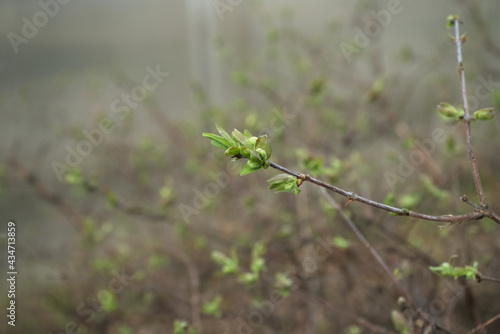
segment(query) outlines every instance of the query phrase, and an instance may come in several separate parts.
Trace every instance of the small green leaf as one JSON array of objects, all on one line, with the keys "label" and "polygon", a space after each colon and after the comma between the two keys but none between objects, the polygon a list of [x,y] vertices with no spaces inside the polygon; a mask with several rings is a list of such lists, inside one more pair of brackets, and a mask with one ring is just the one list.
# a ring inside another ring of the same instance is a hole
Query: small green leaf
[{"label": "small green leaf", "polygon": [[250,148],[246,147],[241,147],[240,150],[240,154],[244,156],[245,158],[250,159],[250,158],[252,151]]},{"label": "small green leaf", "polygon": [[251,145],[248,138],[239,131],[236,129],[235,128],[232,134],[232,137],[238,142],[242,145],[248,147],[252,147],[253,149],[253,145]]},{"label": "small green leaf", "polygon": [[374,102],[378,100],[379,100],[383,93],[384,89],[384,79],[385,78],[381,77],[376,79],[372,86],[372,88],[368,95],[368,98],[370,102]]},{"label": "small green leaf", "polygon": [[298,182],[299,180],[294,177],[294,176],[286,174],[280,174],[267,181],[270,185],[269,186],[269,190],[275,189],[277,193],[278,192],[295,192],[297,195],[300,191],[298,187]]},{"label": "small green leaf", "polygon": [[441,102],[437,107],[438,111],[444,116],[447,117],[451,117],[456,118],[460,116],[458,110],[452,105],[446,102]]},{"label": "small green leaf", "polygon": [[272,184],[274,183],[283,182],[290,179],[295,179],[295,177],[291,175],[287,174],[280,174],[272,178],[267,181],[268,182]]},{"label": "small green leaf", "polygon": [[347,334],[362,334],[362,332],[361,328],[355,325],[352,325],[347,328]]},{"label": "small green leaf", "polygon": [[166,199],[170,199],[172,197],[173,193],[173,189],[171,187],[167,186],[163,186],[159,191],[159,194],[161,198]]},{"label": "small green leaf", "polygon": [[202,309],[202,313],[208,315],[212,315],[218,318],[220,318],[222,314],[221,309],[222,296],[221,295],[217,295],[210,301],[203,303]]},{"label": "small green leaf", "polygon": [[218,264],[223,265],[226,261],[230,260],[230,258],[226,256],[226,255],[219,251],[213,251],[211,254],[211,256],[212,260]]},{"label": "small green leaf", "polygon": [[325,77],[321,77],[316,79],[311,83],[310,90],[310,95],[317,95],[321,93],[324,89],[326,85],[327,81],[327,78]]},{"label": "small green leaf", "polygon": [[173,333],[176,334],[185,334],[188,327],[188,326],[187,322],[178,320],[175,320],[174,323]]},{"label": "small green leaf", "polygon": [[257,258],[253,260],[251,264],[251,270],[254,274],[258,274],[260,272],[264,270],[265,266],[265,260],[262,258]]},{"label": "small green leaf", "polygon": [[342,237],[340,236],[336,236],[332,238],[332,244],[342,250],[346,249],[350,246],[350,242]]},{"label": "small green leaf", "polygon": [[399,200],[399,205],[402,207],[409,208],[413,208],[418,205],[421,200],[421,195],[419,194],[410,194],[402,196]]},{"label": "small green leaf", "polygon": [[250,83],[250,81],[246,73],[245,73],[241,71],[234,71],[232,75],[233,80],[237,83],[243,86],[248,86]]},{"label": "small green leaf", "polygon": [[101,291],[100,290],[99,297],[101,304],[102,309],[103,309],[108,312],[111,312],[117,309],[117,302],[115,294],[108,290],[105,289]]},{"label": "small green leaf", "polygon": [[220,127],[216,124],[215,124],[218,131],[222,136],[224,138],[230,143],[234,145],[236,144],[231,137],[224,129]]},{"label": "small green leaf", "polygon": [[106,194],[107,202],[108,206],[112,208],[113,208],[117,207],[118,203],[115,193],[111,191],[110,191]]},{"label": "small green leaf", "polygon": [[391,314],[391,318],[395,329],[402,334],[406,334],[411,332],[411,327],[407,322],[405,318],[402,313],[396,310],[392,310]]},{"label": "small green leaf", "polygon": [[449,15],[447,18],[447,27],[450,28],[454,26],[456,20],[457,22],[458,20],[458,15]]},{"label": "small green leaf", "polygon": [[262,156],[263,154],[265,159],[265,153],[263,150],[259,149],[262,152],[256,151],[251,150],[250,161],[251,161],[257,164],[259,164],[259,166],[263,166],[262,165],[265,160]]},{"label": "small green leaf", "polygon": [[440,189],[434,184],[432,180],[428,175],[424,174],[422,174],[420,178],[424,185],[427,190],[434,196],[439,199],[449,199],[450,195],[445,191]]},{"label": "small green leaf", "polygon": [[159,255],[154,254],[149,257],[149,261],[148,263],[150,268],[158,269],[166,265],[167,263],[167,258]]},{"label": "small green leaf", "polygon": [[238,281],[242,283],[243,283],[248,286],[250,286],[257,282],[258,280],[258,275],[251,273],[247,272],[249,273],[244,273],[240,275],[239,274]]},{"label": "small green leaf", "polygon": [[271,145],[267,135],[265,135],[258,137],[258,139],[256,140],[255,147],[257,149],[261,149],[265,151],[267,158],[265,159],[266,161],[271,158],[272,150]]},{"label": "small green leaf", "polygon": [[224,138],[213,134],[207,133],[203,133],[202,135],[206,138],[211,140],[211,144],[215,146],[225,150],[230,147],[233,146],[229,141]]},{"label": "small green leaf", "polygon": [[262,242],[256,242],[254,246],[252,252],[252,256],[256,258],[263,256],[266,252],[266,247],[264,243]]},{"label": "small green leaf", "polygon": [[277,288],[284,297],[288,296],[292,287],[293,283],[292,279],[288,277],[289,276],[285,273],[281,273],[277,272],[275,276],[275,288]]},{"label": "small green leaf", "polygon": [[248,139],[249,145],[250,147],[254,148],[257,140],[258,138],[254,136],[253,136]]},{"label": "small green leaf", "polygon": [[386,205],[392,206],[394,205],[394,201],[395,199],[394,192],[393,194],[392,192],[388,194],[384,200],[383,204],[384,203]]},{"label": "small green leaf", "polygon": [[228,157],[234,156],[240,154],[241,147],[232,146],[225,151],[225,155]]},{"label": "small green leaf", "polygon": [[65,176],[65,179],[66,183],[73,185],[78,185],[82,184],[83,180],[83,178],[81,170],[77,168],[78,169],[72,169],[67,172]]},{"label": "small green leaf", "polygon": [[134,333],[132,329],[130,327],[126,326],[121,326],[118,333],[121,334],[132,334]]},{"label": "small green leaf", "polygon": [[494,108],[482,108],[484,109],[477,110],[473,115],[473,119],[480,120],[489,120],[494,118],[495,113]]},{"label": "small green leaf", "polygon": [[243,176],[257,171],[262,168],[262,164],[261,163],[257,163],[250,160],[245,164],[245,165],[240,172],[240,176]]},{"label": "small green leaf", "polygon": [[221,252],[219,251],[214,251],[211,253],[211,257],[213,261],[222,266],[222,273],[224,274],[228,274],[237,272],[238,268],[238,259],[235,251],[233,249],[232,253],[232,257],[230,258]]},{"label": "small green leaf", "polygon": [[251,138],[252,136],[252,135],[249,131],[245,129],[244,131],[244,135],[248,138]]},{"label": "small green leaf", "polygon": [[439,274],[442,276],[449,276],[455,279],[464,276],[468,279],[475,279],[478,269],[478,262],[476,261],[473,266],[459,267],[453,267],[450,263],[446,262],[442,263],[440,266],[434,267],[428,267],[431,271]]}]

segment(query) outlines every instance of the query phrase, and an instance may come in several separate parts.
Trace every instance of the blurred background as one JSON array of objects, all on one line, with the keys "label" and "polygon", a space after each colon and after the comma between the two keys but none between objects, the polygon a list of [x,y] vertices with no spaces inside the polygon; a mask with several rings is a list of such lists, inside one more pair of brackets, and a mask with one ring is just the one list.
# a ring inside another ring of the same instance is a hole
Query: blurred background
[{"label": "blurred background", "polygon": [[[464,193],[477,202],[461,125],[439,116],[435,106],[443,100],[461,106],[455,47],[447,35],[446,16],[458,13],[468,39],[463,49],[470,108],[500,107],[500,5],[499,1],[321,1],[194,0],[94,1],[45,0],[39,1],[0,1],[0,194],[2,271],[7,273],[7,221],[16,222],[16,328],[1,320],[0,332],[13,333],[348,333],[401,332],[390,318],[400,294],[368,251],[332,209],[315,186],[304,183],[300,194],[268,192],[266,181],[279,173],[270,169],[239,177],[242,162],[232,162],[200,134],[217,133],[215,125],[270,137],[273,148],[272,160],[295,171],[306,172],[345,189],[375,200],[429,214],[466,213],[470,208],[458,199]],[[498,225],[488,219],[439,228],[440,224],[389,215],[353,202],[345,210],[388,264],[418,307],[429,314],[431,322],[454,333],[464,333],[499,313],[498,283],[439,277],[428,269],[454,257],[453,265],[464,267],[477,261],[482,274],[500,278]],[[473,123],[473,143],[486,194],[492,208],[500,212],[499,120]],[[3,280],[0,301],[4,311],[10,300]],[[406,170],[401,166],[417,154],[423,158]],[[500,331],[499,323],[489,326],[491,334]]]}]

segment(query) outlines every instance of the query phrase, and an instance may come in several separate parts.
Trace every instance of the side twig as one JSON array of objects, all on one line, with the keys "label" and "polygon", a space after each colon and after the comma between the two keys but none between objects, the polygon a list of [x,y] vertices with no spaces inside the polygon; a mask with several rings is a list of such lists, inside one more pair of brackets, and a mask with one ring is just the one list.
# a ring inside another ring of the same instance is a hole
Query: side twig
[{"label": "side twig", "polygon": [[477,193],[478,193],[480,203],[478,204],[482,207],[487,208],[487,204],[486,199],[479,174],[476,158],[472,147],[471,132],[470,125],[472,118],[470,114],[467,95],[465,77],[462,55],[462,40],[459,28],[460,21],[456,18],[454,19],[455,35],[455,42],[457,50],[458,71],[461,84],[461,88],[464,110],[463,120],[465,125],[466,132],[467,150],[471,164],[474,181]]},{"label": "side twig", "polygon": [[355,233],[357,237],[371,253],[400,292],[405,298],[411,308],[415,311],[417,310],[414,302],[410,295],[406,291],[401,285],[380,255],[378,253],[371,245],[354,223],[343,211],[336,201],[323,189],[321,189],[322,193],[329,203],[346,223],[347,223],[351,230]]},{"label": "side twig", "polygon": [[63,197],[60,196],[55,192],[46,187],[35,174],[29,171],[19,162],[13,158],[9,158],[8,164],[22,182],[24,182],[36,191],[37,195],[44,201],[58,209],[60,213],[70,221],[76,230],[81,230],[81,226],[82,218],[81,214],[65,201]]},{"label": "side twig", "polygon": [[380,255],[364,236],[351,219],[346,215],[338,204],[325,189],[321,189],[322,193],[330,204],[348,225],[358,238],[370,252],[399,291],[404,297],[407,304],[418,318],[446,333],[450,333],[445,329],[431,321],[429,316],[418,309],[413,299],[409,294],[402,286],[381,256]]},{"label": "side twig", "polygon": [[472,330],[467,333],[468,334],[472,334],[480,332],[485,329],[484,328],[500,318],[500,313],[495,316],[491,318],[485,322],[476,327]]}]

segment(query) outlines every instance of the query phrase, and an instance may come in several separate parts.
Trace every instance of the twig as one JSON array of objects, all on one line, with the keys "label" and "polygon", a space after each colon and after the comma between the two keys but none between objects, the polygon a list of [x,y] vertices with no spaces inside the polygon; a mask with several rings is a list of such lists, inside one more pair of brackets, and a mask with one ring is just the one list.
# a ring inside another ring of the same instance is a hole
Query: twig
[{"label": "twig", "polygon": [[306,298],[314,299],[313,301],[321,305],[326,309],[330,310],[331,312],[353,321],[354,321],[361,326],[366,328],[372,333],[376,333],[395,334],[395,332],[383,327],[373,323],[369,320],[363,317],[351,312],[346,310],[345,308],[337,307],[333,305],[325,299],[317,296],[309,294],[303,291],[299,291]]},{"label": "twig", "polygon": [[418,309],[413,299],[408,293],[402,286],[393,273],[389,268],[387,264],[364,236],[351,219],[344,213],[342,209],[334,199],[327,193],[325,189],[321,189],[322,193],[326,198],[330,204],[347,224],[374,257],[397,288],[404,297],[408,306],[412,309],[412,311],[422,319],[430,323],[440,330],[446,333],[450,333],[449,331],[434,323],[427,314]]},{"label": "twig", "polygon": [[300,179],[310,182],[337,193],[347,198],[349,202],[357,201],[383,210],[391,212],[399,216],[408,216],[430,221],[457,223],[472,220],[477,220],[488,217],[500,224],[500,217],[493,212],[488,208],[482,208],[478,211],[474,211],[460,215],[448,215],[434,216],[416,212],[403,208],[397,208],[365,198],[354,193],[350,192],[344,190],[312,177],[306,174],[302,174],[292,171],[273,162],[269,161],[269,166]]},{"label": "twig", "polygon": [[349,226],[356,235],[361,242],[365,245],[378,262],[394,284],[405,298],[411,308],[415,311],[417,310],[416,306],[411,297],[401,285],[380,255],[371,245],[354,223],[350,218],[346,216],[342,209],[334,199],[323,189],[321,189],[322,193],[330,204],[337,212],[341,217]]},{"label": "twig", "polygon": [[471,164],[476,190],[479,196],[480,206],[486,208],[487,204],[486,199],[479,175],[476,159],[472,146],[470,125],[471,121],[471,118],[469,110],[466,86],[464,69],[462,55],[462,40],[460,34],[458,17],[453,20],[455,29],[455,42],[457,50],[458,71],[460,79],[464,110],[463,120],[465,125],[466,131],[467,148],[469,157]]},{"label": "twig", "polygon": [[11,157],[8,162],[8,163],[12,170],[16,172],[20,180],[24,182],[33,188],[41,199],[55,207],[72,223],[76,230],[81,230],[81,226],[82,216],[68,204],[64,200],[64,199],[51,190],[47,188],[44,184],[40,182],[37,176],[33,173],[25,169],[18,161]]},{"label": "twig", "polygon": [[480,331],[484,330],[484,328],[492,323],[497,320],[500,319],[500,313],[498,314],[492,318],[483,323],[471,330],[472,331],[467,332],[467,334],[472,334],[477,332]]},{"label": "twig", "polygon": [[478,283],[479,283],[483,281],[490,281],[500,283],[500,279],[498,278],[486,276],[483,275],[479,272],[477,272],[476,275],[476,279]]},{"label": "twig", "polygon": [[177,253],[175,254],[184,264],[188,272],[190,285],[191,295],[190,301],[191,309],[191,316],[192,324],[202,333],[201,310],[200,281],[199,278],[198,270],[193,262],[190,257],[183,253]]},{"label": "twig", "polygon": [[120,202],[116,202],[114,206],[114,208],[126,214],[130,215],[143,217],[148,219],[152,221],[160,222],[164,222],[167,220],[168,216],[165,214],[161,213],[151,212],[144,208],[139,206],[128,206]]}]

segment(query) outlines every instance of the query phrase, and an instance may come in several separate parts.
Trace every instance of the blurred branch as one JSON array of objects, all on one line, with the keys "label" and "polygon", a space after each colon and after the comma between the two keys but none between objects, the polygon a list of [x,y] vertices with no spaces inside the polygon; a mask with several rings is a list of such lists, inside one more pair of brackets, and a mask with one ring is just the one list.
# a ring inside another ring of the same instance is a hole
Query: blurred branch
[{"label": "blurred branch", "polygon": [[114,208],[126,214],[130,215],[143,217],[153,221],[165,221],[167,217],[167,215],[165,214],[152,212],[142,207],[138,206],[128,206],[120,202],[116,202]]},{"label": "blurred branch", "polygon": [[482,324],[476,327],[472,330],[466,333],[468,334],[472,334],[484,331],[485,327],[489,325],[500,318],[500,313],[495,316]]},{"label": "blurred branch", "polygon": [[401,293],[406,299],[412,309],[416,312],[416,307],[414,302],[410,295],[406,291],[401,285],[380,255],[371,245],[354,223],[343,211],[336,201],[323,189],[321,189],[322,193],[327,200],[340,216],[348,225],[358,238],[361,241],[374,257]]},{"label": "blurred branch", "polygon": [[331,303],[324,299],[320,297],[312,295],[303,291],[299,291],[308,299],[312,298],[313,300],[332,312],[343,317],[351,320],[355,322],[359,325],[367,329],[372,333],[378,333],[395,334],[395,332],[383,327],[373,323],[367,319],[358,315],[345,310],[344,308],[340,308],[332,305]]},{"label": "blurred branch", "polygon": [[25,182],[28,185],[33,188],[41,199],[58,209],[72,224],[77,230],[81,229],[81,224],[82,219],[81,215],[68,204],[59,196],[40,182],[38,178],[34,173],[29,171],[13,157],[12,157],[8,160],[8,164],[17,175],[21,181]]},{"label": "blurred branch", "polygon": [[424,321],[438,329],[447,333],[449,333],[446,329],[442,328],[433,322],[428,315],[417,309],[416,305],[409,293],[405,290],[389,268],[387,264],[364,236],[354,223],[343,211],[339,204],[327,193],[325,189],[321,189],[322,193],[330,204],[351,229],[370,252],[396,287],[404,297],[405,301],[415,314],[406,314],[413,319],[417,319],[420,321]]},{"label": "blurred branch", "polygon": [[200,282],[199,277],[198,270],[193,262],[190,257],[183,253],[179,252],[171,251],[171,255],[172,254],[183,262],[188,272],[190,284],[191,296],[190,300],[191,310],[191,319],[193,326],[199,330],[199,333],[202,333],[201,310]]}]

